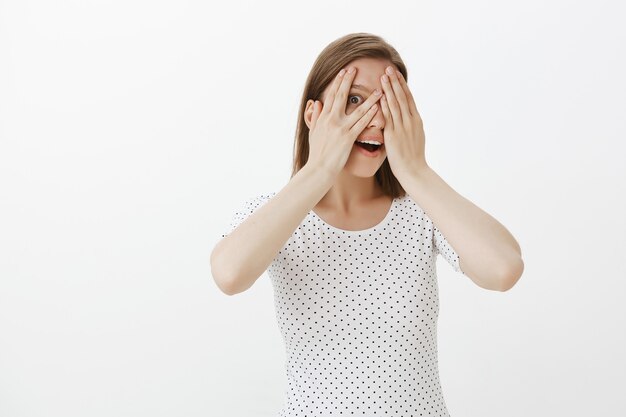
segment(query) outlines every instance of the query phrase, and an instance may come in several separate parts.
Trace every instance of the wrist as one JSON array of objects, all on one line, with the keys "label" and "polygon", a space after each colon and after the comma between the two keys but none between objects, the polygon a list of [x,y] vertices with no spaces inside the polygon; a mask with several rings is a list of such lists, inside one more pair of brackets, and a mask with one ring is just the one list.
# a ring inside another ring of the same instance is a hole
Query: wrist
[{"label": "wrist", "polygon": [[418,163],[414,164],[409,167],[398,172],[394,172],[394,176],[399,180],[406,177],[419,178],[427,176],[428,172],[432,171],[429,165],[425,161]]},{"label": "wrist", "polygon": [[330,169],[323,165],[319,164],[314,164],[308,163],[303,166],[301,170],[304,171],[305,175],[313,176],[321,183],[332,185],[337,174]]}]

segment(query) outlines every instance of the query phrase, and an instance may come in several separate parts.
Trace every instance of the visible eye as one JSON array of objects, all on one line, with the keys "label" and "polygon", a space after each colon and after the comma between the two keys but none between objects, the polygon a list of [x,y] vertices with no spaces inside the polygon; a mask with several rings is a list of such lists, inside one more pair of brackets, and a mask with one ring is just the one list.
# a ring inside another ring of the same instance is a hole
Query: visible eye
[{"label": "visible eye", "polygon": [[351,101],[353,97],[357,97],[361,99],[362,99],[361,96],[357,95],[350,95],[348,98],[348,102],[351,104],[359,104],[357,103],[356,103],[352,101]]}]

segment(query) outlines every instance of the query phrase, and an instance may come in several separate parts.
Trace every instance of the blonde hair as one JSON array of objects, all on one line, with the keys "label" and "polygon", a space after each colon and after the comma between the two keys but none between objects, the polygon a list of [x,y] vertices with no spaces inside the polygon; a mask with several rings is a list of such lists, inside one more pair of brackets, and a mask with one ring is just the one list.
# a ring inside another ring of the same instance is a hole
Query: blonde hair
[{"label": "blonde hair", "polygon": [[[301,100],[294,144],[294,157],[291,178],[307,163],[309,152],[308,136],[310,131],[304,120],[304,114],[308,100],[321,100],[323,92],[341,69],[354,60],[365,57],[382,59],[390,61],[402,74],[408,83],[408,77],[406,67],[396,50],[381,37],[373,34],[360,32],[346,35],[337,39],[324,48],[315,61],[307,78]],[[387,158],[375,174],[376,181],[382,188],[385,194],[394,198],[403,196],[407,193],[393,174]]]}]

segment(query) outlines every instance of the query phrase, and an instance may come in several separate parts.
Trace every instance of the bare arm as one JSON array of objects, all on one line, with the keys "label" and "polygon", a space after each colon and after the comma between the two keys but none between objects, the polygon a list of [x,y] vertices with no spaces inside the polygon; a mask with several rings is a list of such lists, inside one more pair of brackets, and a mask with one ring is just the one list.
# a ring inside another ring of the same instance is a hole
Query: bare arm
[{"label": "bare arm", "polygon": [[266,270],[281,249],[312,208],[317,204],[330,188],[334,177],[326,170],[307,163],[303,168],[295,174],[284,188],[253,213],[234,230],[220,241],[212,251],[210,261],[213,278],[220,289],[229,296],[248,290]]},{"label": "bare arm", "polygon": [[326,88],[324,101],[308,99],[304,120],[309,128],[309,156],[304,167],[297,172],[283,189],[251,214],[234,230],[218,243],[211,254],[211,271],[217,285],[226,294],[233,295],[250,288],[269,266],[278,253],[306,216],[328,191],[347,162],[356,139],[374,116],[376,108],[375,103],[380,99],[380,94],[372,93],[363,104],[349,114],[345,114],[346,100],[356,72],[353,66],[344,77],[345,69],[339,72],[330,87]]},{"label": "bare arm", "polygon": [[482,288],[497,291],[508,291],[520,278],[524,269],[520,246],[514,237],[501,223],[450,187],[433,169],[427,166],[401,175],[401,182],[407,192],[423,209],[458,254],[461,270]]}]

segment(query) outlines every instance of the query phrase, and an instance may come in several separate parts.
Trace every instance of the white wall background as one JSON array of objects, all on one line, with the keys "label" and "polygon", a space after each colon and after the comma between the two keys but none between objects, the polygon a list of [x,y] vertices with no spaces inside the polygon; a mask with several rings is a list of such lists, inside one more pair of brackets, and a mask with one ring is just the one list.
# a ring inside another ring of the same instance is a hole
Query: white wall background
[{"label": "white wall background", "polygon": [[455,272],[440,258],[439,360],[442,386],[451,416],[553,416],[626,415],[624,399],[626,306],[625,223],[626,56],[625,6],[620,1],[479,1],[231,2],[218,5],[207,1],[79,1],[3,0],[0,9],[0,417],[197,416],[276,416],[285,395],[284,348],[275,319],[271,284],[265,274],[250,290],[229,298],[218,290],[210,274],[209,254],[241,201],[264,190],[279,190],[288,183],[299,98],[312,62],[327,43],[350,32],[378,33],[398,49],[408,65],[410,86],[425,124],[427,161],[453,188],[503,223],[521,243],[526,272],[513,289],[503,293],[484,290]]}]

